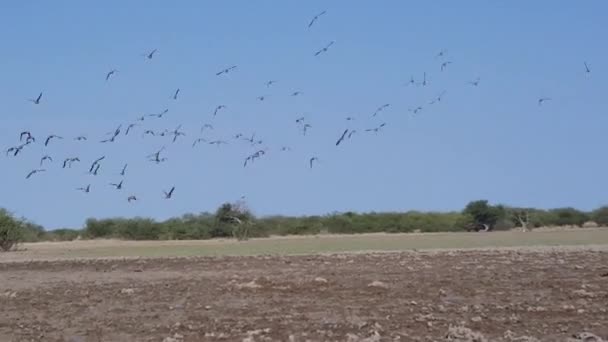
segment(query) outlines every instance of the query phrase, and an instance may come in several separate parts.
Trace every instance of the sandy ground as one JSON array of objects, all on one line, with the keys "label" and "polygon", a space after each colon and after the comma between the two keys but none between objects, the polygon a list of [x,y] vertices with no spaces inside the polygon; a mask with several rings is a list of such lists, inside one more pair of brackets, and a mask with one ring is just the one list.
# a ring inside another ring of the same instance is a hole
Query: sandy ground
[{"label": "sandy ground", "polygon": [[0,263],[0,341],[288,341],[487,341],[471,337],[472,332],[482,334],[490,341],[566,341],[575,334],[587,332],[608,338],[608,249],[599,248],[557,248],[521,248],[451,251],[336,254],[331,255],[203,257],[34,261],[17,261]]}]

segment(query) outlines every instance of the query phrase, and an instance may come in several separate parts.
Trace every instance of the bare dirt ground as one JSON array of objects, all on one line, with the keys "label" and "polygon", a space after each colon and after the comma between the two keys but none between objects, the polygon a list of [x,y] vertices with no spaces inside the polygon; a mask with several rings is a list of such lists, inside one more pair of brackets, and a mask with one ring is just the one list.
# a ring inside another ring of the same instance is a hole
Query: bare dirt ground
[{"label": "bare dirt ground", "polygon": [[[541,249],[525,248],[513,249],[343,254],[306,256],[246,256],[77,260],[50,260],[0,262],[0,341],[301,341],[537,341],[568,341],[573,335],[587,332],[608,338],[608,249],[575,247]],[[476,339],[473,332],[485,335]]]}]

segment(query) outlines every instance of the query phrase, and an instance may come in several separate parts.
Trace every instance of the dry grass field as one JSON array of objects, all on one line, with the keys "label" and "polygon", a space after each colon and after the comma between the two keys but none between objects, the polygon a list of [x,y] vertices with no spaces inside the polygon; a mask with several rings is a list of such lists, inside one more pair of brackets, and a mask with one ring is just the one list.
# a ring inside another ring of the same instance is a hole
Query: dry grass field
[{"label": "dry grass field", "polygon": [[19,252],[0,254],[0,341],[328,341],[586,341],[580,333],[591,333],[604,338],[608,337],[608,229],[522,233],[516,232],[462,234],[424,234],[297,237],[263,239],[246,241],[181,241],[159,242],[95,241],[25,244]]}]

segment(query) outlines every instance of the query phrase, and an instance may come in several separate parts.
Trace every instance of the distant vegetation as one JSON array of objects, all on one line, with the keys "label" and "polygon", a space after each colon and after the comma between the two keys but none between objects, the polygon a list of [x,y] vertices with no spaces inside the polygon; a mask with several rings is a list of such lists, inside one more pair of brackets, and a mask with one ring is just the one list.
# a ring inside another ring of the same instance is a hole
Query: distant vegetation
[{"label": "distant vegetation", "polygon": [[381,232],[396,233],[419,232],[445,232],[506,230],[519,227],[526,230],[538,227],[581,226],[585,224],[604,226],[608,226],[608,206],[589,212],[582,211],[572,208],[562,208],[547,210],[528,208],[517,208],[500,205],[493,205],[484,200],[470,202],[461,212],[428,212],[410,211],[406,212],[364,213],[347,212],[316,216],[293,217],[273,216],[256,218],[243,202],[225,203],[214,213],[190,214],[160,222],[147,218],[131,218],[87,219],[84,229],[60,229],[46,232],[42,227],[14,217],[7,210],[0,209],[0,250],[10,250],[19,242],[50,241],[62,241],[78,239],[113,238],[132,240],[167,240],[204,239],[234,237],[240,239],[246,239],[250,237],[266,237],[272,235],[295,235],[329,233],[344,234]]}]

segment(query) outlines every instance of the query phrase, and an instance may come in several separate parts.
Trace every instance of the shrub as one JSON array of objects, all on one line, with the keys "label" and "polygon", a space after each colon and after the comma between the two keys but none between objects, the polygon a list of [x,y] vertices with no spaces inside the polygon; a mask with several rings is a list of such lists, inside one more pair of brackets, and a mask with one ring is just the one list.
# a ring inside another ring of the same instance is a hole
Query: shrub
[{"label": "shrub", "polygon": [[23,241],[23,223],[15,218],[9,213],[5,209],[0,209],[0,251],[6,252],[12,250],[19,242]]},{"label": "shrub", "polygon": [[602,226],[608,226],[608,206],[604,206],[600,208],[599,208],[592,212],[591,217],[591,219],[599,225]]}]

